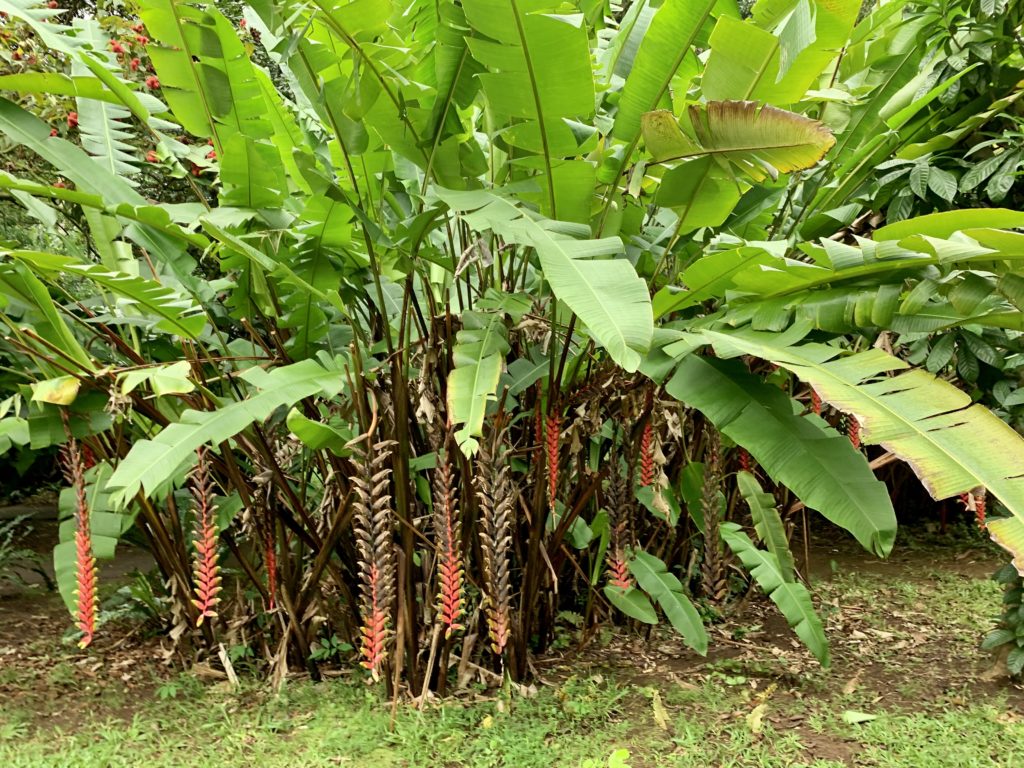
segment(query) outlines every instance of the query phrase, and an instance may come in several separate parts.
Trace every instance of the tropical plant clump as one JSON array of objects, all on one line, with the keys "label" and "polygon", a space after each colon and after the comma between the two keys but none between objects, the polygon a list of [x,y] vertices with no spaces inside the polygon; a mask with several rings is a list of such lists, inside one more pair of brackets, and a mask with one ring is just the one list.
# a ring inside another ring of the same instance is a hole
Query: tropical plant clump
[{"label": "tropical plant clump", "polygon": [[[131,527],[146,537],[175,608],[172,634],[182,651],[215,657],[221,644],[247,648],[279,679],[293,665],[318,678],[323,637],[355,650],[369,677],[419,694],[473,677],[525,679],[567,610],[595,623],[669,624],[692,650],[707,652],[707,628],[750,579],[760,586],[823,665],[829,644],[788,544],[802,509],[816,510],[882,557],[892,548],[897,526],[889,493],[872,468],[903,458],[937,500],[986,489],[1000,516],[987,522],[1001,542],[1024,552],[1024,482],[1009,461],[1024,445],[1012,427],[938,373],[972,355],[980,373],[1000,368],[988,339],[1020,333],[1024,214],[994,207],[894,215],[878,171],[923,153],[924,134],[941,132],[943,152],[974,136],[1019,96],[1017,48],[999,46],[997,62],[957,35],[935,50],[919,44],[933,19],[924,4],[879,1],[861,17],[860,1],[758,0],[747,15],[723,0],[612,3],[500,0],[328,3],[254,0],[233,23],[212,3],[140,0],[132,29],[153,73],[140,77],[121,39],[91,17],[19,0],[0,0],[0,9],[62,63],[59,73],[17,69],[0,76],[0,132],[7,147],[60,175],[57,181],[10,165],[0,175],[0,188],[41,226],[79,231],[76,247],[0,242],[2,447],[68,445],[70,477],[60,508],[69,521],[55,555],[59,584],[87,643],[97,637],[94,558],[109,558]],[[33,101],[41,95],[74,102],[75,126],[55,134]],[[951,63],[950,45],[969,48],[970,65]]]}]

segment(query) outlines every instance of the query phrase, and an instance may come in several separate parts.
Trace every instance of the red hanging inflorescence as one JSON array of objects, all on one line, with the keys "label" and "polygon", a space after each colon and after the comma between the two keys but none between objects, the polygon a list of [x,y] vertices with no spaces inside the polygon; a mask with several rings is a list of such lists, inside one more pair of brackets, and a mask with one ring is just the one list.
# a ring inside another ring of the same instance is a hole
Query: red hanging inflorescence
[{"label": "red hanging inflorescence", "polygon": [[644,426],[641,438],[640,451],[640,485],[644,487],[651,486],[654,482],[655,476],[653,442],[653,428],[649,418]]},{"label": "red hanging inflorescence", "polygon": [[197,626],[201,625],[206,618],[216,618],[216,605],[219,601],[218,595],[221,590],[221,578],[218,560],[218,534],[208,476],[205,449],[201,447],[198,451],[199,460],[194,474],[192,491],[194,499],[196,515],[194,543],[195,551],[194,573],[195,595],[193,602],[199,612]]},{"label": "red hanging inflorescence", "polygon": [[76,625],[83,635],[79,643],[80,648],[86,648],[94,639],[98,611],[97,594],[97,570],[91,536],[91,519],[84,476],[85,464],[78,444],[69,431],[69,439],[65,449],[64,464],[65,478],[75,491],[75,508],[74,517],[76,529],[75,536],[76,564]]}]

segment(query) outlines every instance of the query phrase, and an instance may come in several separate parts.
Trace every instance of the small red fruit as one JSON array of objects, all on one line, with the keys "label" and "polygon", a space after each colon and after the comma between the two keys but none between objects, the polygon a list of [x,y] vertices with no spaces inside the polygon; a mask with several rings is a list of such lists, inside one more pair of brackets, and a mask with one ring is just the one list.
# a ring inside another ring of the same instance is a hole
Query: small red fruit
[{"label": "small red fruit", "polygon": [[22,58],[22,54],[20,50],[15,50],[12,55],[13,60],[16,61],[20,61]]},{"label": "small red fruit", "polygon": [[124,48],[120,41],[110,41],[110,47],[112,52],[119,54],[124,53]]},{"label": "small red fruit", "polygon": [[147,152],[145,157],[146,161],[150,163],[158,163],[159,159],[157,154],[155,150],[151,150]]},{"label": "small red fruit", "polygon": [[191,167],[191,171],[192,175],[197,177],[201,175],[202,169],[197,165],[194,162]]},{"label": "small red fruit", "polygon": [[53,137],[58,136],[58,132],[56,128],[52,128],[50,132],[50,136]]},{"label": "small red fruit", "polygon": [[144,32],[144,26],[141,22],[131,26],[130,28],[133,32],[140,33]]},{"label": "small red fruit", "polygon": [[239,25],[241,29],[245,29],[247,26],[247,22],[245,19],[241,19],[239,23]]},{"label": "small red fruit", "polygon": [[68,128],[73,128],[77,127],[79,122],[78,115],[76,111],[70,111],[67,116],[67,122]]},{"label": "small red fruit", "polygon": [[137,71],[139,67],[140,63],[139,58],[131,58],[129,65],[131,71]]},{"label": "small red fruit", "polygon": [[53,185],[55,188],[59,188],[63,189],[67,187],[66,183],[61,179],[56,180]]},{"label": "small red fruit", "polygon": [[160,88],[160,83],[159,79],[154,74],[145,78],[145,86],[150,89],[156,89]]},{"label": "small red fruit", "polygon": [[149,38],[144,35],[137,35],[135,39],[141,45],[145,45],[149,43]]},{"label": "small red fruit", "polygon": [[211,150],[211,151],[207,153],[206,158],[208,159],[215,160],[217,156],[216,152],[215,150]]},{"label": "small red fruit", "polygon": [[58,8],[58,4],[57,0],[49,0],[48,4],[47,2],[47,7],[51,9],[55,9]]}]

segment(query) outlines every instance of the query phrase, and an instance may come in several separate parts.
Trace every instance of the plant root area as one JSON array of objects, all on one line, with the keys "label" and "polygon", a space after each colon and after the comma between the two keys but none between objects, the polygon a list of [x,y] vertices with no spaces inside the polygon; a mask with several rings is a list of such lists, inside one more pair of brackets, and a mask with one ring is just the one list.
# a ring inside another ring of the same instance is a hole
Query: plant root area
[{"label": "plant root area", "polygon": [[183,670],[167,639],[130,614],[108,622],[91,648],[81,652],[67,635],[70,622],[61,600],[38,585],[0,593],[0,761],[8,768],[120,766],[330,766],[647,768],[661,765],[687,768],[804,766],[810,768],[850,766],[945,768],[1021,765],[1024,760],[1024,688],[1008,679],[1002,661],[978,647],[1000,610],[1001,590],[990,578],[1003,560],[982,535],[963,527],[949,531],[903,530],[892,557],[879,562],[830,530],[814,531],[807,564],[797,541],[793,549],[809,580],[831,644],[832,664],[825,670],[806,651],[770,602],[755,592],[733,604],[709,628],[713,640],[707,657],[699,657],[661,626],[648,634],[621,626],[582,632],[571,612],[563,615],[554,650],[535,661],[536,681],[532,685],[497,688],[485,674],[443,700],[430,697],[392,701],[348,660],[327,666],[328,680],[314,685],[297,673],[277,691],[240,669],[237,682],[205,663]]}]

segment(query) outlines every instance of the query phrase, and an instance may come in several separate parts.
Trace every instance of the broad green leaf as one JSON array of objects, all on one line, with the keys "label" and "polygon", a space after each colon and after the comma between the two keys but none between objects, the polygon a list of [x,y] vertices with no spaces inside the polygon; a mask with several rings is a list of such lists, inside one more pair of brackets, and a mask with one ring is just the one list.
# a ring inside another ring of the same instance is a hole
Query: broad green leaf
[{"label": "broad green leaf", "polygon": [[849,440],[814,415],[800,416],[800,406],[781,390],[748,373],[745,367],[737,363],[689,355],[683,358],[676,373],[666,386],[667,393],[705,414],[723,433],[747,450],[773,479],[793,491],[808,507],[817,510],[834,523],[850,531],[865,548],[880,556],[886,556],[892,548],[896,531],[896,518],[886,487],[874,477],[864,457],[850,446]]},{"label": "broad green leaf", "polygon": [[[650,345],[653,332],[653,317],[648,289],[630,262],[621,258],[599,258],[621,253],[622,245],[618,238],[604,238],[600,240],[578,239],[565,234],[566,225],[537,219],[526,215],[512,203],[489,193],[436,190],[439,196],[466,221],[480,230],[490,229],[507,240],[536,249],[544,275],[556,296],[578,315],[594,338],[618,364],[628,371],[636,370]],[[572,232],[589,233],[589,227],[579,227]]]},{"label": "broad green leaf", "polygon": [[658,205],[673,209],[679,217],[678,231],[685,234],[702,227],[715,227],[725,223],[741,197],[742,189],[740,185],[725,168],[710,157],[699,157],[681,163],[666,171],[659,184],[656,200]]},{"label": "broad green leaf", "polygon": [[759,243],[707,254],[699,258],[683,271],[680,280],[685,289],[674,292],[664,288],[655,295],[653,303],[655,317],[659,318],[671,312],[681,310],[710,299],[724,296],[726,290],[733,285],[733,277],[738,273],[768,265],[778,266],[785,251],[767,243]]},{"label": "broad green leaf", "polygon": [[721,525],[721,538],[738,557],[760,587],[779,608],[792,629],[825,668],[830,664],[828,642],[820,619],[814,609],[809,593],[804,585],[798,582],[785,580],[783,572],[775,555],[757,548],[738,524],[728,522]]},{"label": "broad green leaf", "polygon": [[692,54],[691,49],[698,40],[702,29],[716,8],[717,0],[665,0],[657,10],[641,43],[623,89],[613,127],[614,138],[632,145],[637,141],[641,126],[641,119],[644,114],[656,109],[685,57]]},{"label": "broad green leaf", "polygon": [[978,228],[988,228],[1003,229],[1024,228],[1024,212],[1007,209],[991,209],[979,208],[935,213],[917,217],[881,227],[873,233],[873,237],[875,241],[890,240],[900,240],[913,235],[922,235],[937,238],[949,238],[953,233],[964,230]]},{"label": "broad green leaf", "polygon": [[510,349],[507,338],[507,330],[502,316],[496,313],[463,312],[463,328],[458,332],[453,352],[455,366],[449,374],[447,389],[448,410],[453,425],[463,425],[455,434],[459,447],[467,457],[473,456],[480,445],[475,438],[481,436],[488,403],[494,400],[505,358]]},{"label": "broad green leaf", "polygon": [[662,609],[672,625],[683,637],[686,644],[701,655],[706,655],[708,644],[708,637],[702,621],[694,606],[685,594],[681,583],[678,578],[669,572],[664,562],[654,556],[642,551],[635,551],[629,562],[629,570],[636,578],[639,585]]},{"label": "broad green leaf", "polygon": [[286,418],[288,429],[308,447],[315,450],[325,448],[331,451],[335,456],[345,456],[351,454],[351,449],[346,448],[346,444],[354,437],[350,430],[342,430],[332,425],[310,419],[297,408],[291,408]]},{"label": "broad green leaf", "polygon": [[266,372],[258,368],[249,369],[240,376],[258,391],[246,399],[207,412],[186,410],[178,421],[164,428],[153,440],[138,440],[117,467],[106,487],[113,489],[112,504],[122,510],[140,490],[149,496],[179,472],[196,462],[196,449],[206,444],[220,445],[255,422],[265,420],[278,408],[318,394],[330,396],[340,391],[344,383],[341,372],[327,370],[313,360],[306,360]]}]

